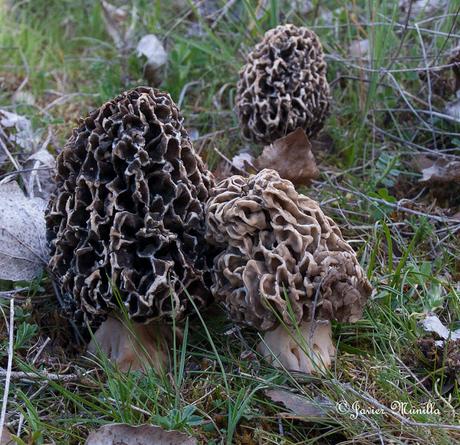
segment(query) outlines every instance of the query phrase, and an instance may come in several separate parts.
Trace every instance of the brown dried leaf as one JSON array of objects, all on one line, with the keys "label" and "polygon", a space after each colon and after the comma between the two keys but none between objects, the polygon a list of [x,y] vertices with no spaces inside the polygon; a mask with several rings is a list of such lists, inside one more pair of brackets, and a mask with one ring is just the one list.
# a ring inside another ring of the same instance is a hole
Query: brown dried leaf
[{"label": "brown dried leaf", "polygon": [[157,426],[151,425],[147,425],[133,426],[125,424],[108,424],[100,427],[97,431],[90,433],[84,445],[197,445],[197,440],[183,433],[176,431],[166,431]]},{"label": "brown dried leaf", "polygon": [[271,400],[282,404],[297,417],[325,417],[331,408],[331,403],[325,399],[315,400],[310,400],[305,397],[283,390],[273,389],[264,391],[265,395]]},{"label": "brown dried leaf", "polygon": [[450,161],[444,158],[432,159],[424,155],[421,155],[416,158],[415,162],[416,166],[423,175],[419,182],[438,183],[460,183],[460,161]]},{"label": "brown dried leaf", "polygon": [[255,160],[254,164],[256,168],[261,169],[268,168],[276,170],[282,178],[287,179],[297,185],[309,185],[311,181],[319,176],[319,171],[317,167],[315,159],[311,149],[311,144],[303,129],[299,128],[286,136],[275,141],[271,144],[265,147],[261,155]]},{"label": "brown dried leaf", "polygon": [[212,172],[217,181],[223,180],[223,179],[227,178],[232,175],[232,165],[228,162],[224,160],[221,160],[218,164],[216,168]]}]

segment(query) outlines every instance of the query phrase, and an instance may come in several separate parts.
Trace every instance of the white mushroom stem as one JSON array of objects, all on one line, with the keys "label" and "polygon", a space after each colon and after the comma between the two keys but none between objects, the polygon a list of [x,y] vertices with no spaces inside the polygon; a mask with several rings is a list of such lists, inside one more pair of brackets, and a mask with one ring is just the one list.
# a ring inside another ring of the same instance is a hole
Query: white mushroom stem
[{"label": "white mushroom stem", "polygon": [[[169,325],[152,322],[148,324],[132,323],[128,325],[115,318],[109,317],[98,329],[95,333],[88,347],[88,352],[98,356],[102,353],[106,355],[121,371],[136,370],[145,371],[148,367],[152,367],[158,372],[163,371],[166,367],[168,360],[168,351],[172,337],[172,329]],[[179,332],[179,342],[182,338]]]},{"label": "white mushroom stem", "polygon": [[288,327],[281,325],[274,330],[266,332],[262,341],[257,348],[258,352],[268,361],[276,367],[284,367],[289,370],[302,372],[310,374],[321,372],[330,367],[335,355],[335,347],[332,341],[332,336],[331,323],[328,321],[314,321],[310,322],[304,321],[296,328]]}]

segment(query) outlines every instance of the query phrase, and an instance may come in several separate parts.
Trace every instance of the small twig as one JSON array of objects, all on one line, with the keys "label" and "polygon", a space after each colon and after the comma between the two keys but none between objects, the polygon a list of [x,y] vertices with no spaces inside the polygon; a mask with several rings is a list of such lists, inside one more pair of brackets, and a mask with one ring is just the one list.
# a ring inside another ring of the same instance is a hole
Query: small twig
[{"label": "small twig", "polygon": [[24,416],[21,412],[20,414],[18,424],[16,436],[20,437],[22,429],[22,428],[24,421]]},{"label": "small twig", "polygon": [[[451,26],[442,45],[435,58],[433,61],[433,65],[435,64],[442,53],[447,43],[450,39],[453,34],[453,29],[454,31],[456,24],[457,26],[457,19],[459,15],[460,11],[460,5],[459,7],[454,14],[449,14],[449,16],[453,16],[454,18],[452,22]],[[419,22],[418,24],[422,23],[423,22]],[[446,13],[446,17],[448,16]]]},{"label": "small twig", "polygon": [[[439,151],[436,151],[423,146],[401,138],[393,134],[378,127],[373,123],[366,120],[366,122],[371,126],[373,130],[391,139],[404,144],[408,146],[416,149],[420,151],[432,154],[439,157]],[[443,150],[443,155],[452,159],[458,158],[458,156],[447,153],[446,154],[446,150]],[[401,151],[400,154],[411,154],[413,157],[413,151],[407,152]],[[458,150],[456,148],[452,150]]]},{"label": "small twig", "polygon": [[10,319],[8,327],[9,331],[8,359],[7,366],[7,371],[3,370],[5,378],[5,382],[3,398],[2,407],[0,418],[0,443],[3,443],[2,438],[6,416],[7,405],[8,399],[10,382],[12,377],[12,366],[14,346],[14,299],[10,299]]},{"label": "small twig", "polygon": [[283,437],[285,436],[284,431],[284,430],[281,417],[277,417],[277,418],[278,425],[279,435]]},{"label": "small twig", "polygon": [[240,173],[246,176],[249,176],[249,173],[244,170],[243,170],[238,167],[227,157],[215,147],[214,148],[214,149],[219,156],[220,156],[227,162],[236,170]]},{"label": "small twig", "polygon": [[3,368],[0,368],[0,378],[6,377],[12,380],[29,380],[34,381],[41,380],[56,381],[64,383],[75,382],[80,382],[84,380],[85,374],[62,374],[50,373],[46,371],[35,372],[13,371],[9,372]]},{"label": "small twig", "polygon": [[217,387],[215,385],[213,388],[208,391],[204,392],[206,393],[197,399],[195,401],[194,399],[193,405],[197,406],[202,400],[204,400],[211,395],[217,390]]},{"label": "small twig", "polygon": [[208,133],[202,136],[200,136],[195,140],[195,144],[197,142],[205,141],[205,140],[213,138],[222,134],[229,133],[238,130],[238,127],[229,127],[231,128],[221,130],[213,131],[215,132]]},{"label": "small twig", "polygon": [[[11,162],[17,170],[20,170],[20,166],[16,160],[12,155],[5,144],[2,140],[2,138],[0,137],[0,146],[3,150],[8,158],[9,158]],[[3,136],[6,140],[7,140],[6,136],[0,126],[0,136]]]},{"label": "small twig", "polygon": [[211,26],[211,30],[216,28],[218,23],[221,19],[223,16],[227,15],[231,7],[235,4],[236,0],[228,0],[230,1],[226,1],[224,6],[222,7],[220,11],[216,11],[215,15],[216,15]]},{"label": "small twig", "polygon": [[[426,394],[429,398],[430,394],[423,385],[422,382],[406,364],[399,358],[392,345],[390,341],[389,346],[395,358],[398,362],[406,371],[412,378],[416,383],[416,386]],[[410,393],[413,391],[409,388],[408,393]]]},{"label": "small twig", "polygon": [[[136,406],[132,404],[130,404],[129,407],[134,411],[138,412],[147,416],[150,418],[150,417],[152,413]],[[108,397],[106,400],[116,405],[117,405],[118,401],[112,398]]]},{"label": "small twig", "polygon": [[[344,192],[353,194],[361,197],[367,200],[383,204],[401,212],[413,214],[418,216],[422,216],[440,222],[449,224],[456,223],[456,224],[460,223],[460,219],[439,216],[423,212],[405,207],[398,203],[392,203],[379,198],[368,196],[361,192],[343,187],[337,184],[334,184],[334,187]],[[319,182],[317,181],[313,181],[314,184]]]},{"label": "small twig", "polygon": [[16,294],[22,292],[27,291],[31,288],[27,287],[21,287],[23,288],[19,288],[7,291],[0,291],[0,298],[8,298],[6,299],[14,298],[14,294]]},{"label": "small twig", "polygon": [[[359,82],[368,83],[372,83],[372,79],[367,79],[356,76],[348,75],[339,75],[339,76],[332,80],[329,84],[331,88],[336,84],[342,80],[354,80]],[[391,85],[387,83],[383,82],[378,83],[380,86],[391,87]]]},{"label": "small twig", "polygon": [[40,171],[46,171],[53,170],[53,168],[51,167],[39,167],[37,168],[32,168],[22,169],[10,172],[0,175],[0,181],[11,176],[14,176],[22,174],[22,173]]},{"label": "small twig", "polygon": [[51,340],[50,337],[47,337],[46,339],[38,350],[33,359],[31,363],[34,364],[42,353],[45,348]]},{"label": "small twig", "polygon": [[218,91],[217,93],[213,95],[212,102],[216,110],[222,111],[222,97],[226,89],[230,87],[230,88],[234,85],[231,83],[225,83]]},{"label": "small twig", "polygon": [[399,56],[403,47],[404,41],[407,35],[408,28],[412,10],[412,1],[410,1],[408,7],[408,8],[404,22],[404,26],[401,37],[400,38],[400,42],[397,50],[395,54],[392,58],[387,68],[387,69],[391,69]]},{"label": "small twig", "polygon": [[432,90],[430,69],[428,65],[427,55],[423,38],[418,25],[416,23],[415,26],[420,43],[423,57],[426,69],[427,82],[428,92],[428,100],[430,116],[430,123],[434,146],[435,149],[437,149],[437,145],[436,132],[434,124],[433,114],[432,97]]},{"label": "small twig", "polygon": [[[46,112],[50,110],[52,108],[56,106],[61,105],[76,97],[83,96],[88,96],[92,97],[96,96],[93,94],[89,94],[77,92],[73,93],[70,93],[62,95],[49,103],[43,108],[43,111]],[[55,94],[57,93],[52,93]]]},{"label": "small twig", "polygon": [[406,104],[414,115],[416,116],[423,126],[425,126],[428,131],[432,131],[432,129],[428,123],[423,119],[415,109],[411,103],[407,98],[407,94],[406,93],[401,87],[395,78],[389,71],[385,71],[385,72],[393,83],[398,91],[401,97]]},{"label": "small twig", "polygon": [[[422,72],[426,70],[424,67],[418,67],[408,68],[394,69],[388,70],[384,68],[368,68],[364,66],[353,63],[346,59],[333,54],[328,54],[325,56],[326,60],[331,60],[336,62],[343,63],[345,66],[370,73],[383,73],[387,74],[396,73]],[[444,64],[438,65],[434,68],[442,69],[452,68],[457,65],[454,63]],[[354,58],[349,60],[355,60]]]}]

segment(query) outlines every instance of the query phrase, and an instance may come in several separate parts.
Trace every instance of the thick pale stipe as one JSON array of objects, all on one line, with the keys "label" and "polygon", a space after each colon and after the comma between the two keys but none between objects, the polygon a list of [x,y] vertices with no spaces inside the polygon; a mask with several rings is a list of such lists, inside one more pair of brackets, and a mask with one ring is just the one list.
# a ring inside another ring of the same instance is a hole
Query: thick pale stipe
[{"label": "thick pale stipe", "polygon": [[121,371],[136,370],[145,370],[149,367],[153,367],[158,372],[164,371],[168,363],[168,351],[172,338],[172,329],[169,325],[153,322],[148,324],[130,323],[130,329],[123,323],[117,319],[109,317],[99,328],[96,332],[88,347],[88,352],[97,355],[101,353],[105,354]]},{"label": "thick pale stipe", "polygon": [[264,336],[264,340],[259,344],[257,350],[263,356],[276,367],[285,367],[287,370],[303,372],[308,374],[319,373],[330,367],[335,355],[335,349],[332,339],[331,323],[327,321],[314,321],[312,322],[302,322],[297,330],[280,325],[276,329],[266,332]]}]

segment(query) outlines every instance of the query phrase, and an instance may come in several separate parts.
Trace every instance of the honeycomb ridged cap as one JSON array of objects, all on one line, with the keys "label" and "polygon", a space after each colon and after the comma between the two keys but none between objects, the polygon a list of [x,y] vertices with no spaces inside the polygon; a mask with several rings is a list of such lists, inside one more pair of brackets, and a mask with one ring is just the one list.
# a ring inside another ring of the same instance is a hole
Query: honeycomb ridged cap
[{"label": "honeycomb ridged cap", "polygon": [[314,32],[306,28],[287,24],[269,30],[264,37],[247,56],[247,62],[240,72],[237,85],[236,108],[242,134],[245,139],[260,143],[270,143],[279,138],[284,136],[298,128],[303,128],[309,137],[313,136],[321,130],[328,115],[331,98],[329,85],[326,76],[327,68],[322,47],[318,37]]},{"label": "honeycomb ridged cap", "polygon": [[235,175],[220,182],[213,190],[206,206],[207,230],[206,239],[224,250],[214,258],[212,290],[216,299],[224,304],[232,319],[263,331],[276,328],[279,324],[279,317],[288,325],[306,320],[337,320],[343,322],[354,322],[361,318],[363,308],[371,292],[371,287],[353,249],[343,238],[339,229],[332,219],[325,215],[317,202],[297,192],[291,182],[280,178],[275,170],[265,169],[250,178]]},{"label": "honeycomb ridged cap", "polygon": [[74,132],[57,159],[57,192],[51,199],[47,210],[46,219],[51,255],[49,267],[60,287],[69,310],[77,321],[95,323],[104,319],[108,313],[118,308],[117,293],[132,320],[143,321],[165,316],[179,318],[191,309],[190,296],[200,308],[211,300],[207,281],[204,205],[213,182],[211,175],[195,152],[183,124],[183,119],[177,107],[168,94],[146,87],[140,87],[123,93],[91,113]]}]

